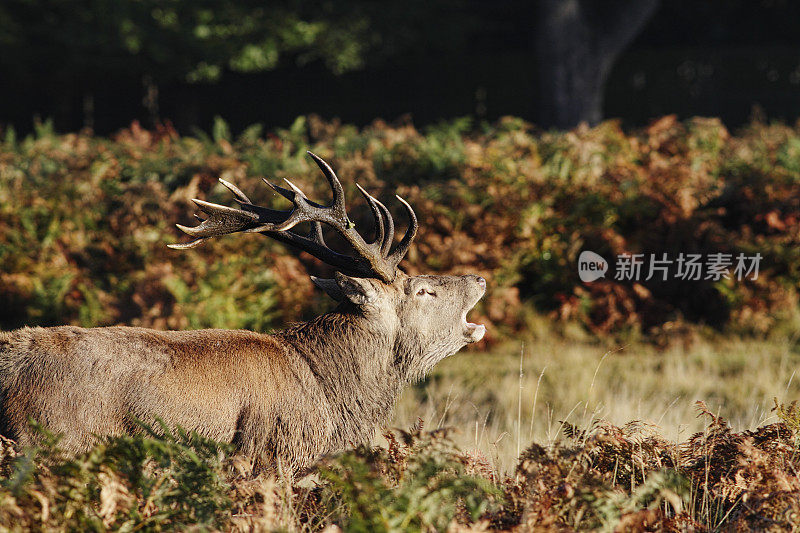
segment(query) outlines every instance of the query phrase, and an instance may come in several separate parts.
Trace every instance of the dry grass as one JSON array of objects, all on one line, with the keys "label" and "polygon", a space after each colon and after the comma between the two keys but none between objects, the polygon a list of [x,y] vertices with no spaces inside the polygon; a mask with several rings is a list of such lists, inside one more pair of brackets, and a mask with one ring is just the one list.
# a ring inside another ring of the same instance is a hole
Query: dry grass
[{"label": "dry grass", "polygon": [[707,422],[697,417],[695,401],[704,401],[711,411],[725,417],[737,432],[774,422],[773,398],[787,402],[800,397],[800,353],[794,340],[733,340],[697,341],[689,347],[675,346],[663,351],[647,345],[623,345],[610,348],[596,344],[545,338],[496,349],[490,353],[468,352],[458,354],[441,363],[425,382],[405,391],[398,405],[394,422],[396,427],[409,427],[419,416],[427,421],[430,428],[450,426],[460,430],[453,437],[463,450],[478,449],[490,459],[498,473],[508,473],[515,465],[519,452],[531,443],[550,444],[561,436],[562,420],[585,428],[594,420],[601,419],[620,426],[632,420],[639,420],[657,425],[665,438],[681,442],[704,427]]}]

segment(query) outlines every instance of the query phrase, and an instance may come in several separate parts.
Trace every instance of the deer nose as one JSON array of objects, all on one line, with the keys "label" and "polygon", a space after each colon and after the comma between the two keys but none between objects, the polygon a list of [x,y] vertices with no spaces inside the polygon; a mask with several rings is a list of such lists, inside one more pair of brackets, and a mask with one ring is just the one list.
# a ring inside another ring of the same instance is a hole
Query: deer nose
[{"label": "deer nose", "polygon": [[479,285],[483,288],[485,289],[486,287],[486,280],[482,277],[478,276],[476,280]]}]

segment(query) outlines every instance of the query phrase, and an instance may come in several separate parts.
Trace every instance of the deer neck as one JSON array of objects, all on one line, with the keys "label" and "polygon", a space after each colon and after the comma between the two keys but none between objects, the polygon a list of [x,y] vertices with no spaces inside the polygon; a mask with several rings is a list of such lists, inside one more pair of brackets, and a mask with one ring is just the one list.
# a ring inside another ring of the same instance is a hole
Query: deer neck
[{"label": "deer neck", "polygon": [[342,304],[331,312],[278,333],[308,366],[314,375],[328,400],[328,407],[335,420],[343,444],[368,441],[372,437],[376,427],[387,422],[404,382],[394,364],[395,333],[397,328],[371,317],[366,317],[353,306]]}]

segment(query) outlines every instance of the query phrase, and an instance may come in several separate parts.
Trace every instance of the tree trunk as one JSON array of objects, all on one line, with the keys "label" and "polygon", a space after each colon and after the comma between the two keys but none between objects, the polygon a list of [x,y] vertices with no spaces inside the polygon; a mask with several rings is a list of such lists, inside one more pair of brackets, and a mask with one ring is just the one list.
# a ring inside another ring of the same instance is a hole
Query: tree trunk
[{"label": "tree trunk", "polygon": [[147,112],[148,124],[149,128],[154,129],[160,124],[159,99],[159,89],[157,84],[153,78],[149,75],[144,75],[142,78],[142,82],[145,94],[142,102]]},{"label": "tree trunk", "polygon": [[83,117],[83,129],[91,134],[94,132],[95,124],[95,105],[94,94],[89,91],[84,92],[82,105]]},{"label": "tree trunk", "polygon": [[537,28],[536,51],[540,85],[539,118],[542,125],[569,129],[581,122],[596,124],[601,120],[605,84],[611,68],[619,55],[641,30],[656,10],[660,0],[541,0]]}]

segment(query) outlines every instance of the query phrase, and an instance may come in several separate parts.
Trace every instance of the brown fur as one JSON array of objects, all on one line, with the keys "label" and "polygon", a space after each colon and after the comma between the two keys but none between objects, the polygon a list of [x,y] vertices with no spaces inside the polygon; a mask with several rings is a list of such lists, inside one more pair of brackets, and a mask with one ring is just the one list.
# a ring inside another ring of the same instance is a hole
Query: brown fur
[{"label": "brown fur", "polygon": [[230,330],[162,331],[125,327],[83,329],[78,327],[28,328],[0,334],[0,434],[30,444],[36,437],[28,422],[34,420],[64,436],[61,445],[73,453],[90,448],[96,436],[137,432],[136,419],[152,424],[157,419],[233,445],[263,466],[281,465],[293,472],[306,468],[318,457],[371,439],[378,425],[386,422],[402,386],[425,375],[435,363],[483,335],[483,327],[465,323],[463,318],[484,292],[484,281],[474,276],[405,276],[401,272],[392,284],[337,275],[337,280],[317,280],[318,284],[342,302],[333,312],[272,335]]}]

